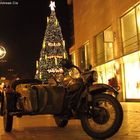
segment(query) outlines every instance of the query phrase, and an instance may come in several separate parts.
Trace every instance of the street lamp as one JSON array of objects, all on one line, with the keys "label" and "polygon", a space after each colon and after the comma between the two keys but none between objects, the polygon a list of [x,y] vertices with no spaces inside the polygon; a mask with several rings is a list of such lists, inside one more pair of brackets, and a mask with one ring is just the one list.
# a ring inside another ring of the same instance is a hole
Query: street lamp
[{"label": "street lamp", "polygon": [[2,46],[0,44],[0,59],[4,58],[6,54],[6,49]]}]

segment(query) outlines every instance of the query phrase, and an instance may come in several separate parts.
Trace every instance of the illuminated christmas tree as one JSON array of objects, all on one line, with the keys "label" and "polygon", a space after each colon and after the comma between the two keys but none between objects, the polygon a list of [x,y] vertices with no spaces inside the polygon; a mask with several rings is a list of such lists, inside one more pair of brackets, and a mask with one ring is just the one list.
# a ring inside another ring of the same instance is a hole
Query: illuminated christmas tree
[{"label": "illuminated christmas tree", "polygon": [[51,78],[52,75],[55,76],[59,73],[63,73],[62,65],[61,64],[62,60],[67,58],[67,53],[65,47],[65,42],[62,35],[61,28],[57,19],[55,11],[55,3],[53,2],[50,3],[51,12],[50,17],[47,17],[47,26],[43,42],[42,49],[41,49],[39,61],[38,60],[36,66],[37,68],[35,78],[44,81],[42,82],[47,82],[49,78]]}]

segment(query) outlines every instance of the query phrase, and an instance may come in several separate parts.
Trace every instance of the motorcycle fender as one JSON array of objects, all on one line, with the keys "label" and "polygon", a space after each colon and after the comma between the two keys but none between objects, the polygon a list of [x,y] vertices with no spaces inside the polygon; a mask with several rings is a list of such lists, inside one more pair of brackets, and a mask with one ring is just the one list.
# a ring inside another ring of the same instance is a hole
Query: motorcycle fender
[{"label": "motorcycle fender", "polygon": [[105,92],[109,91],[107,92],[113,92],[116,98],[118,94],[118,91],[116,89],[109,85],[105,84],[93,84],[90,88],[89,90],[91,94],[97,94]]}]

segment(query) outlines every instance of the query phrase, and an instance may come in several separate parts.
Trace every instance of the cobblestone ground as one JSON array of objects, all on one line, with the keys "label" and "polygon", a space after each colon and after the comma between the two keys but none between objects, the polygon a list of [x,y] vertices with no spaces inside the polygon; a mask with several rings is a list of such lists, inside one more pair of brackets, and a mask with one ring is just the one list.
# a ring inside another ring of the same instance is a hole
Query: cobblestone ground
[{"label": "cobblestone ground", "polygon": [[[57,128],[53,119],[52,116],[48,116],[46,115],[44,116],[25,116],[21,118],[17,118],[17,117],[14,118],[14,122],[13,129],[11,133],[5,133],[3,129],[3,121],[1,116],[0,119],[0,140],[94,140],[86,134],[82,129],[81,124],[80,126],[80,121],[76,120],[71,120],[66,128]],[[123,108],[124,112],[124,119],[123,124],[119,131],[112,137],[107,140],[140,140],[140,103],[122,103]]]}]

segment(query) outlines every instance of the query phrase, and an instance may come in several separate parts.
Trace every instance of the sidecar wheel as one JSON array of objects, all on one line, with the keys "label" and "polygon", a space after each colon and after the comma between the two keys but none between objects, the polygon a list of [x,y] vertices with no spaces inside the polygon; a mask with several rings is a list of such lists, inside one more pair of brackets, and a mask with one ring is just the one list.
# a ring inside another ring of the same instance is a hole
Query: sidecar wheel
[{"label": "sidecar wheel", "polygon": [[56,122],[57,126],[62,128],[67,126],[68,122],[68,120],[61,117],[55,116],[54,118],[55,120],[55,124]]},{"label": "sidecar wheel", "polygon": [[7,132],[11,132],[13,123],[13,116],[9,114],[9,110],[10,106],[9,95],[8,97],[5,93],[4,97],[4,101],[3,112],[3,118],[4,130]]},{"label": "sidecar wheel", "polygon": [[86,112],[81,116],[81,123],[84,130],[88,135],[96,139],[104,139],[108,138],[112,136],[118,131],[121,126],[123,118],[123,111],[121,106],[117,99],[110,95],[106,94],[100,94],[102,93],[95,95],[93,95],[93,99],[92,103],[88,106],[87,107],[85,103]]},{"label": "sidecar wheel", "polygon": [[4,116],[3,115],[3,101],[4,103],[3,98],[3,93],[0,93],[0,115]]}]

